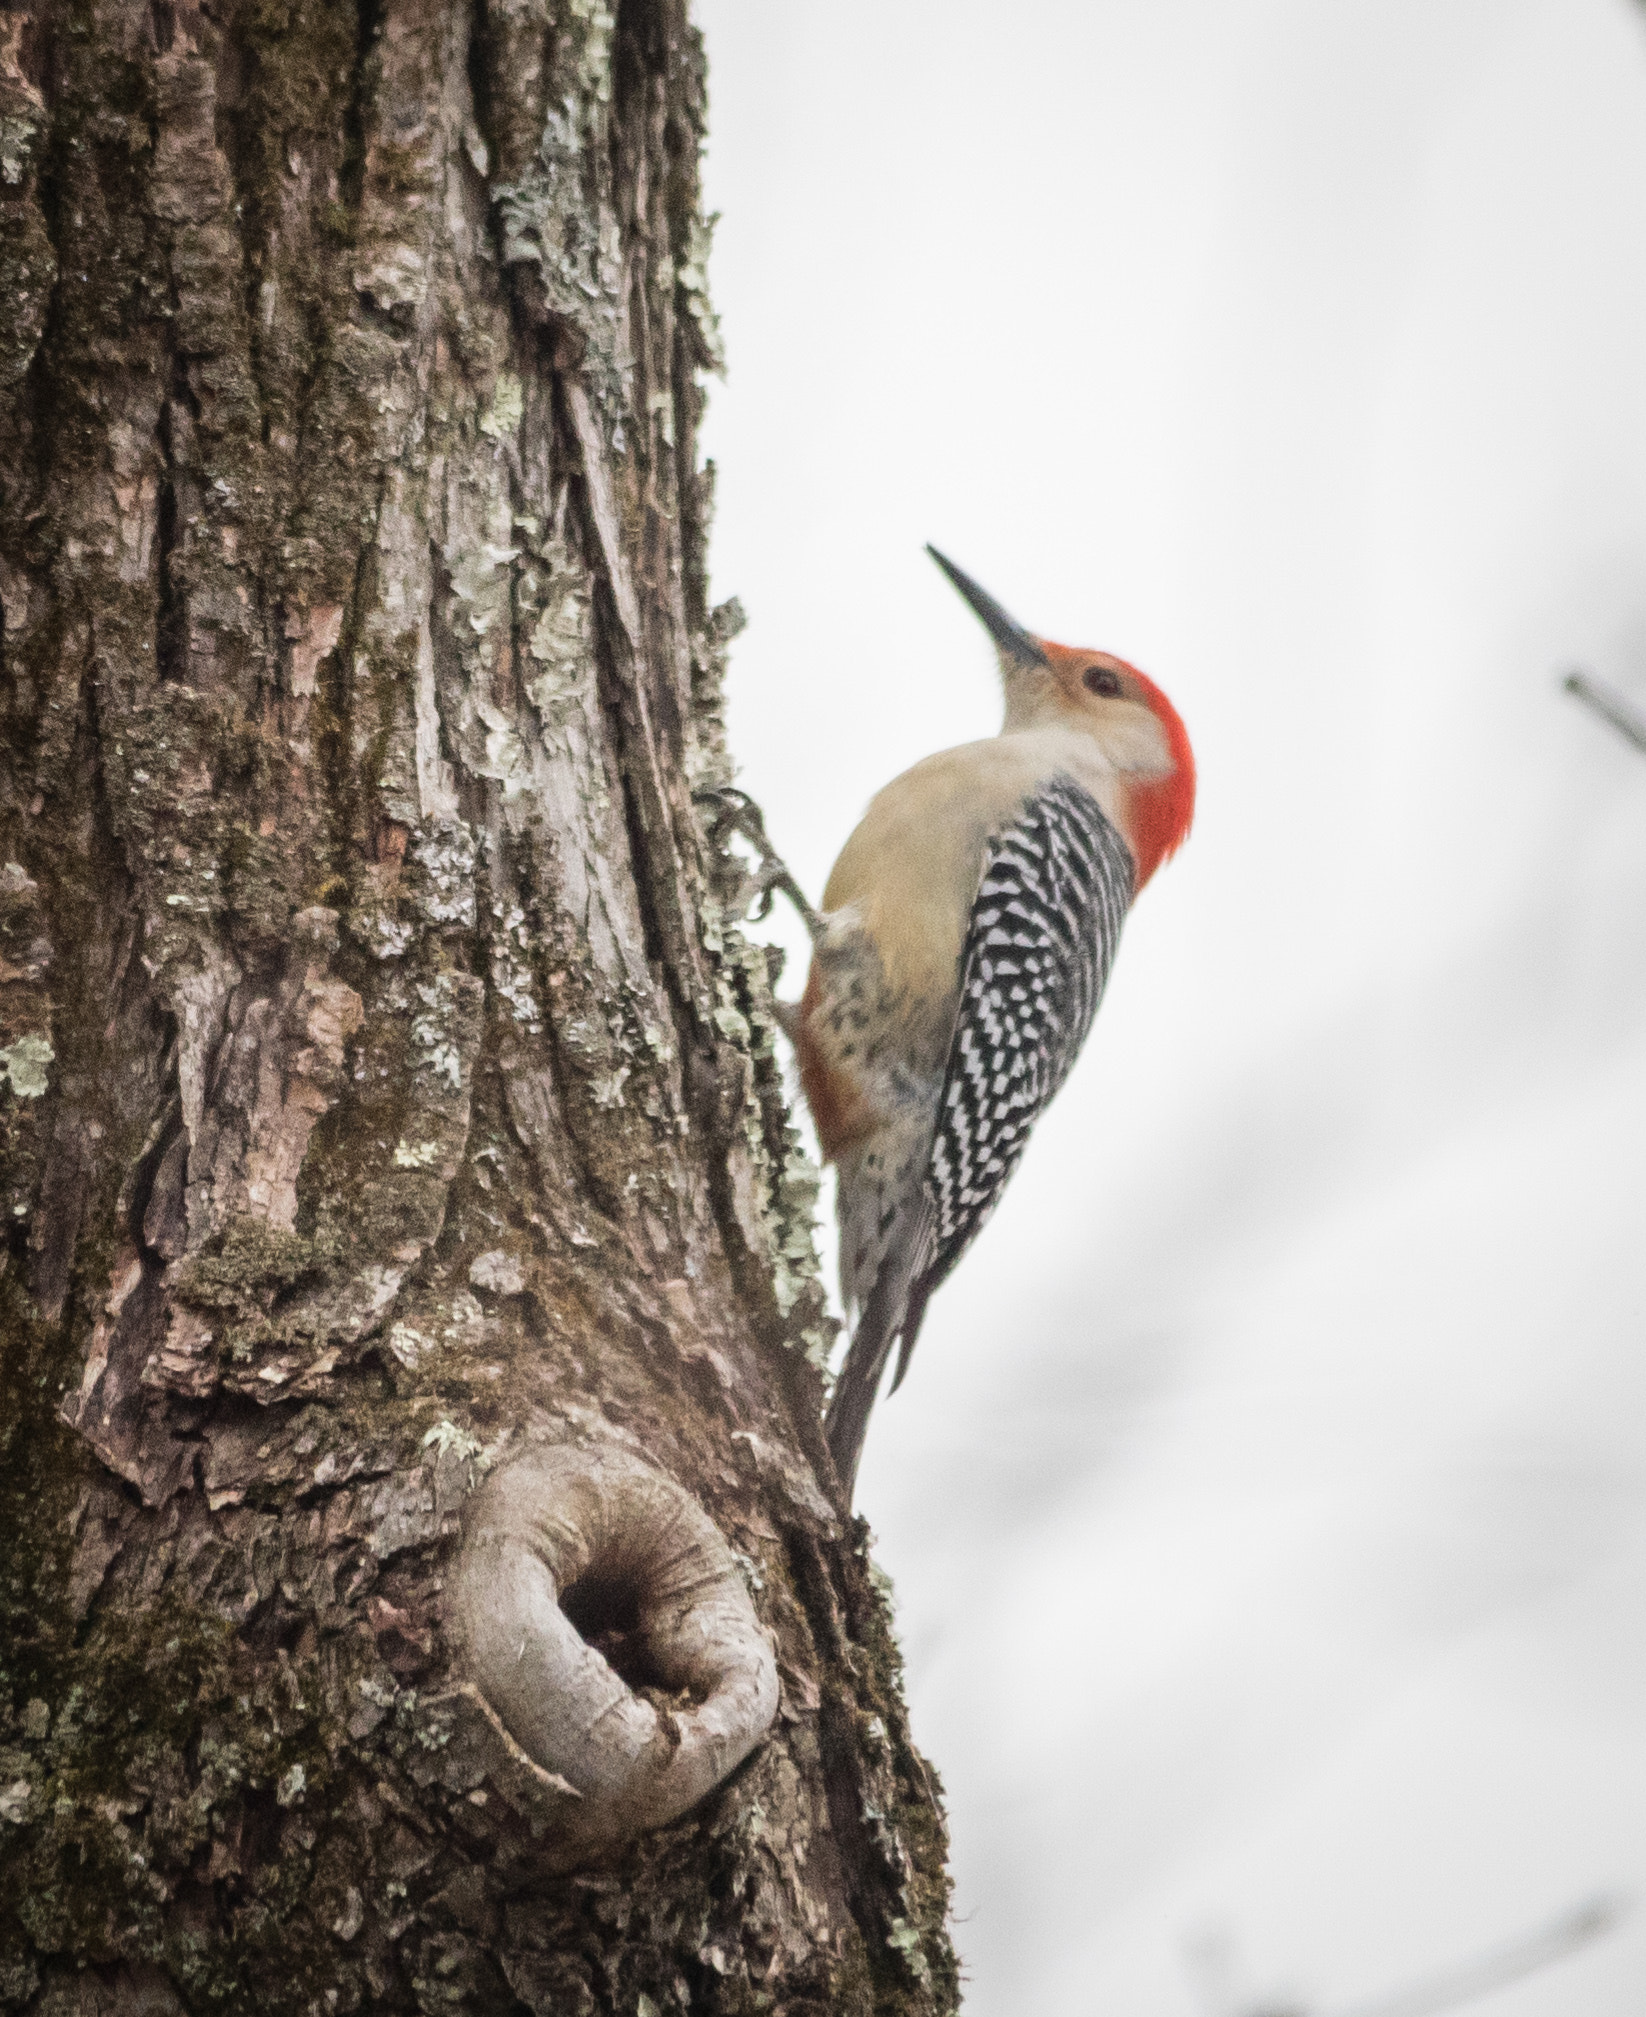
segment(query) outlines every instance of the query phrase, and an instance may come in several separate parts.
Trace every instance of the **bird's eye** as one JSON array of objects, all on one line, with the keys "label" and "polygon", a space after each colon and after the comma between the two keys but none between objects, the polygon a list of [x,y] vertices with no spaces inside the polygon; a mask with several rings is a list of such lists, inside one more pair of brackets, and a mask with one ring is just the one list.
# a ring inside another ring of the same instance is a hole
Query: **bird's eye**
[{"label": "bird's eye", "polygon": [[1108,667],[1091,666],[1083,674],[1083,683],[1087,690],[1095,695],[1118,696],[1122,691],[1120,676]]}]

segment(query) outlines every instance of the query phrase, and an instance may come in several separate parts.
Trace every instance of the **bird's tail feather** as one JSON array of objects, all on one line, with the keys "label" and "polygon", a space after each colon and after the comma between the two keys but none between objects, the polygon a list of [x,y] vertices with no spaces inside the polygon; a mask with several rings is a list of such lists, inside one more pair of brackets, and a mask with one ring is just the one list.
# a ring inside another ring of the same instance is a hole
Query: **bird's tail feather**
[{"label": "bird's tail feather", "polygon": [[923,1202],[912,1226],[881,1267],[856,1328],[826,1416],[825,1430],[840,1480],[850,1501],[868,1424],[891,1347],[902,1337],[903,1344],[893,1388],[902,1381],[928,1296],[919,1286],[930,1258],[932,1234],[930,1207]]},{"label": "bird's tail feather", "polygon": [[899,1328],[899,1346],[897,1363],[891,1383],[887,1390],[888,1398],[897,1392],[906,1375],[923,1321],[930,1292],[928,1288],[921,1286],[911,1291],[907,1298],[903,1320]]},{"label": "bird's tail feather", "polygon": [[906,1300],[906,1280],[899,1269],[883,1269],[858,1324],[836,1384],[825,1421],[825,1432],[839,1477],[850,1504],[868,1424],[888,1356],[900,1328]]}]

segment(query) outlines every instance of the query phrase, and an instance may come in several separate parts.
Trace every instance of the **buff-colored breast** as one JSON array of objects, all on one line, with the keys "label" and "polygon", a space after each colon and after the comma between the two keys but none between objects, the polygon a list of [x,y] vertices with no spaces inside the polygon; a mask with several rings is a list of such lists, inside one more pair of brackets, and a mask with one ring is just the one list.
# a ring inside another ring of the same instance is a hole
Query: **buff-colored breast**
[{"label": "buff-colored breast", "polygon": [[[877,794],[839,856],[824,891],[823,908],[847,949],[860,932],[875,955],[886,1029],[869,1034],[896,1044],[900,1062],[923,1078],[941,1076],[954,1017],[960,958],[989,838],[1012,820],[1041,783],[1068,774],[1090,790],[1109,817],[1126,830],[1126,795],[1120,777],[1090,736],[1054,727],[1038,727],[943,751],[910,768]],[[803,1081],[826,1155],[833,1157],[882,1119],[860,1063],[869,1046],[858,1040],[847,1057],[832,1038],[829,991],[838,970],[833,962],[814,962],[802,1006],[800,1049]]]}]

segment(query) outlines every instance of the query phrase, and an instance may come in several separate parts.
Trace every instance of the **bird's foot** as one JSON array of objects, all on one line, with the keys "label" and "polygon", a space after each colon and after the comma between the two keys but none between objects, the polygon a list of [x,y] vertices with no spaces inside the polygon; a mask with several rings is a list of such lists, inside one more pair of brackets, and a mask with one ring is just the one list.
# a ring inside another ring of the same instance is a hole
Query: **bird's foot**
[{"label": "bird's foot", "polygon": [[736,913],[762,922],[770,913],[775,893],[783,893],[795,908],[815,943],[825,929],[821,916],[812,907],[791,871],[769,842],[759,806],[746,793],[729,786],[697,794],[697,803],[708,808],[706,828],[711,844],[727,856],[729,835],[738,833],[754,851],[758,861],[752,871],[745,870],[732,902]]}]

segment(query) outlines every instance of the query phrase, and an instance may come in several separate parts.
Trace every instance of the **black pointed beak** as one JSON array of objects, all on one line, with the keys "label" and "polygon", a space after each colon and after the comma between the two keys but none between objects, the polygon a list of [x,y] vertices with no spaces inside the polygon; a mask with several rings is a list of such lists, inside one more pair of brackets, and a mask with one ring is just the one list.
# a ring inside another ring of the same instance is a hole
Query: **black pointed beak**
[{"label": "black pointed beak", "polygon": [[1044,665],[1050,662],[1039,642],[1011,618],[998,602],[935,547],[928,543],[926,550],[982,622],[1001,651],[1023,664]]}]

